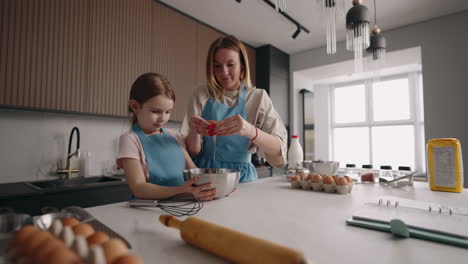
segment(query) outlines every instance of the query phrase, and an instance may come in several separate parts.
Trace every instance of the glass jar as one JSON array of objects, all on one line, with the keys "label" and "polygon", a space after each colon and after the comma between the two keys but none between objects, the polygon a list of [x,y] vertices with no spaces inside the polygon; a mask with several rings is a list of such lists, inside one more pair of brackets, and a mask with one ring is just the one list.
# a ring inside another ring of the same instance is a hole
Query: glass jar
[{"label": "glass jar", "polygon": [[380,167],[380,173],[379,177],[388,181],[395,179],[393,174],[394,174],[392,170],[392,166],[387,165],[383,165],[381,166]]},{"label": "glass jar", "polygon": [[357,169],[355,164],[346,164],[345,171],[345,175],[350,177],[354,182],[359,182],[359,169]]},{"label": "glass jar", "polygon": [[373,182],[378,181],[379,174],[377,170],[374,170],[372,165],[368,164],[364,165],[362,165],[362,168],[359,174],[361,183],[362,182]]},{"label": "glass jar", "polygon": [[[394,178],[397,178],[402,177],[411,173],[411,167],[407,166],[399,166],[397,171],[395,174]],[[412,175],[407,179],[400,180],[403,182],[407,182],[409,186],[413,186],[413,175]]]}]

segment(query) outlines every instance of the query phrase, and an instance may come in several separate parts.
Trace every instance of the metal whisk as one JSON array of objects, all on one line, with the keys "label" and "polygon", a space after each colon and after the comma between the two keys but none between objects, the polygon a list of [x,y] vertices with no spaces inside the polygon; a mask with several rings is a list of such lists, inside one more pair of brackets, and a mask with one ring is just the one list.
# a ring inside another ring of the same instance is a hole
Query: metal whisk
[{"label": "metal whisk", "polygon": [[181,193],[164,199],[158,200],[145,200],[137,199],[128,201],[128,205],[132,207],[157,207],[172,215],[177,217],[186,216],[190,216],[196,214],[203,206],[203,202],[198,199],[194,197],[192,193]]}]

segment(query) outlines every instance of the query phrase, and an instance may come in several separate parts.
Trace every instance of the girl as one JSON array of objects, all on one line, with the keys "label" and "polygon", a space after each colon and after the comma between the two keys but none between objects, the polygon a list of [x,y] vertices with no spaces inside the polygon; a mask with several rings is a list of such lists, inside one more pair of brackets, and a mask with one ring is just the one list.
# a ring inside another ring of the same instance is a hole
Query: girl
[{"label": "girl", "polygon": [[211,184],[206,184],[198,187],[192,186],[199,178],[190,180],[184,183],[183,172],[185,168],[196,168],[185,148],[184,141],[178,133],[173,130],[162,128],[168,121],[175,102],[175,95],[168,80],[159,74],[153,73],[146,73],[137,78],[131,88],[129,104],[129,111],[132,115],[132,129],[119,137],[119,152],[117,156],[117,163],[119,167],[123,168],[131,191],[138,199],[163,199],[180,193],[189,192],[199,199],[204,200],[212,200],[216,194],[216,189],[211,190]]},{"label": "girl", "polygon": [[[269,163],[275,167],[284,167],[286,159],[287,132],[266,91],[262,89],[257,89],[251,85],[248,57],[244,45],[234,36],[220,37],[212,43],[208,52],[206,69],[207,85],[200,87],[196,90],[183,122],[181,132],[186,138],[187,149],[199,168],[228,168],[241,170],[240,182],[247,182],[257,179],[257,173],[251,161],[251,154],[257,152],[267,159]],[[217,139],[213,140],[213,135],[217,135]]]}]

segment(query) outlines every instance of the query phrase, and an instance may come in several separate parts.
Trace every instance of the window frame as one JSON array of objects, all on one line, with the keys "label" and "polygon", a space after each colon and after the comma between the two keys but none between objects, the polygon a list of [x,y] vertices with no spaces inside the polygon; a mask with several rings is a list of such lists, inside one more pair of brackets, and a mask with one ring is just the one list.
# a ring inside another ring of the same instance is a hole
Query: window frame
[{"label": "window frame", "polygon": [[[423,100],[422,102],[422,71],[413,71],[411,72],[382,76],[377,79],[372,77],[358,80],[330,84],[329,108],[330,112],[330,120],[329,124],[330,134],[330,145],[329,152],[332,159],[335,157],[334,149],[334,129],[339,128],[362,127],[368,128],[369,138],[369,150],[370,164],[373,164],[372,139],[372,127],[387,126],[412,125],[414,133],[414,152],[415,170],[419,172],[426,172],[425,166],[424,131]],[[410,114],[409,119],[404,120],[376,121],[373,120],[373,82],[396,80],[399,79],[408,79]],[[335,91],[340,88],[358,85],[364,84],[365,108],[365,122],[336,123],[335,116]]]}]

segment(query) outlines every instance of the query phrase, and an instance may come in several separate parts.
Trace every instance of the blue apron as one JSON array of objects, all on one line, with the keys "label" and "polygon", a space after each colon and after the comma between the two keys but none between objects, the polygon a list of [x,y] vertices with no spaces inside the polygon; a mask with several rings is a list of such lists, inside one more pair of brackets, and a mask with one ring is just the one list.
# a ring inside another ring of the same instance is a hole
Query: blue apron
[{"label": "blue apron", "polygon": [[143,132],[139,125],[135,124],[132,128],[139,138],[145,154],[149,172],[149,182],[155,184],[163,186],[179,186],[184,183],[183,172],[185,168],[185,158],[181,147],[174,137],[168,134],[165,129],[162,128],[162,134],[147,135]]},{"label": "blue apron", "polygon": [[[241,171],[240,182],[249,182],[257,179],[257,174],[256,170],[251,162],[251,155],[248,150],[249,139],[243,136],[235,135],[229,136],[217,136],[216,143],[216,154],[213,150],[214,142],[213,137],[205,136],[203,138],[203,147],[201,152],[194,159],[195,164],[200,168],[221,168],[236,169]],[[246,88],[242,85],[239,93],[237,105],[231,108],[226,105],[209,98],[202,111],[202,117],[206,120],[214,120],[219,121],[238,114],[247,120],[247,116],[245,108],[246,92]],[[215,155],[215,161],[213,158]]]}]

